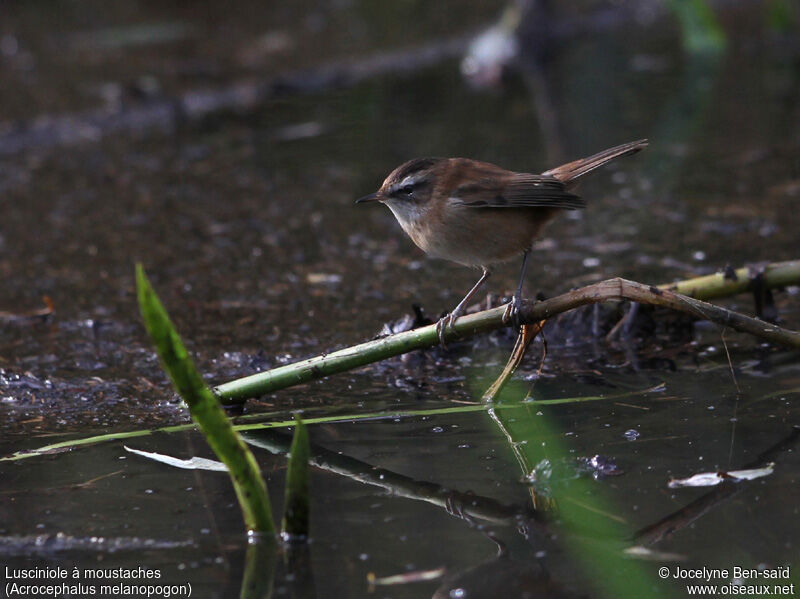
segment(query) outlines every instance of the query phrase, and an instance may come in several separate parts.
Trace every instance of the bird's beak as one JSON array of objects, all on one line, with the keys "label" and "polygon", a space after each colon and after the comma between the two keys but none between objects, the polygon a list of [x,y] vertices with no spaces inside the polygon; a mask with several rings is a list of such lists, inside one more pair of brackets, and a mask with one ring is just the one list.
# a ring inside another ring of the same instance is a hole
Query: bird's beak
[{"label": "bird's beak", "polygon": [[357,204],[362,203],[366,203],[380,201],[381,197],[380,192],[374,192],[374,193],[364,196],[354,201]]}]

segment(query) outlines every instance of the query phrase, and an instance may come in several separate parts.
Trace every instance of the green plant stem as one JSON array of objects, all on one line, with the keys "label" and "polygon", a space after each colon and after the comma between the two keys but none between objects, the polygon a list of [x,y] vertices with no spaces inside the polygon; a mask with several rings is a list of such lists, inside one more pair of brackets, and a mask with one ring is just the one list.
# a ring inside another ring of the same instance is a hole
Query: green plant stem
[{"label": "green plant stem", "polygon": [[[533,323],[584,305],[606,301],[627,299],[647,304],[665,306],[773,342],[796,348],[800,347],[800,334],[699,300],[746,291],[754,287],[748,269],[744,268],[736,271],[736,280],[727,279],[720,274],[654,287],[618,278],[596,283],[541,302],[525,302],[520,313],[522,323]],[[214,392],[223,404],[235,404],[247,399],[349,370],[414,350],[437,345],[439,340],[435,324],[385,337],[232,381],[215,387]],[[454,332],[447,335],[447,339],[464,338],[508,326],[502,319],[506,307],[500,307],[464,316],[455,321]],[[771,265],[762,271],[762,284],[768,287],[776,287],[800,283],[800,260]],[[694,297],[675,293],[672,289],[688,292]]]},{"label": "green plant stem", "polygon": [[265,539],[273,539],[275,530],[267,488],[254,457],[247,446],[238,435],[214,395],[202,379],[161,302],[148,280],[141,264],[136,265],[137,294],[140,308],[147,330],[151,337],[164,367],[176,389],[188,406],[193,419],[201,429],[207,441],[218,457],[228,468],[243,514],[246,526],[251,533],[263,534]]},{"label": "green plant stem", "polygon": [[757,275],[761,275],[761,281],[765,288],[771,289],[800,284],[800,260],[792,260],[768,265],[761,271],[746,266],[727,273],[720,272],[710,275],[685,280],[673,283],[660,285],[659,288],[702,300],[708,300],[735,295],[754,290]]},{"label": "green plant stem", "polygon": [[[7,456],[0,457],[0,462],[17,461],[34,457],[71,451],[79,448],[107,442],[123,440],[151,435],[155,433],[170,433],[186,431],[195,429],[195,424],[183,424],[169,427],[112,433],[88,437],[66,440],[29,450],[21,450]],[[460,414],[486,410],[487,406],[483,404],[468,404],[455,407],[436,408],[423,410],[404,410],[384,412],[353,413],[304,419],[305,425],[318,424],[328,424],[368,420]],[[559,405],[590,401],[601,401],[621,398],[638,393],[656,392],[659,388],[652,388],[615,395],[604,395],[537,400],[537,405]],[[296,426],[296,419],[235,424],[233,429],[240,432],[266,429],[277,429]],[[274,418],[274,414],[257,414],[259,418]],[[504,409],[511,406],[496,405],[493,409]]]}]

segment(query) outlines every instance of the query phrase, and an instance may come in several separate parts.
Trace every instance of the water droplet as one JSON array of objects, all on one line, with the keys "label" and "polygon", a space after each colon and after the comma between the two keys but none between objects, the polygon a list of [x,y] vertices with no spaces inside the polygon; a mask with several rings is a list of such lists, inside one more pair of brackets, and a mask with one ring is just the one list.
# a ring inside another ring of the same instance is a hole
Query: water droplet
[{"label": "water droplet", "polygon": [[629,429],[624,433],[624,437],[629,441],[633,441],[637,440],[640,436],[640,434],[637,430],[633,429]]},{"label": "water droplet", "polygon": [[600,262],[600,259],[596,257],[588,257],[583,259],[582,263],[585,268],[593,268],[599,266]]}]

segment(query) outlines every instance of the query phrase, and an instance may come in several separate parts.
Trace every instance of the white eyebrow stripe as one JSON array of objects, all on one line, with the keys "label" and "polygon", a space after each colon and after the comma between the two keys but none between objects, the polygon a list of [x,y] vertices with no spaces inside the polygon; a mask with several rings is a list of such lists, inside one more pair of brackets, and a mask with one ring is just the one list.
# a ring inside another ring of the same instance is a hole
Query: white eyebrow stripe
[{"label": "white eyebrow stripe", "polygon": [[390,196],[406,187],[419,187],[428,183],[429,179],[426,173],[413,173],[408,175],[399,182],[392,185],[387,189]]}]

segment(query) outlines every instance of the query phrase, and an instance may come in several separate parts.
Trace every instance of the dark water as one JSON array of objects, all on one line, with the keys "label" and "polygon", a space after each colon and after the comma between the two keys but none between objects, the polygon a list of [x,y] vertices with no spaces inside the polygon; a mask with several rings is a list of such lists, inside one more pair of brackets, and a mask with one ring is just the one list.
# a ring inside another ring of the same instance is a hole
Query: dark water
[{"label": "dark water", "polygon": [[[141,260],[208,380],[214,384],[366,339],[419,303],[433,316],[452,307],[474,281],[475,272],[426,258],[406,239],[385,207],[354,208],[351,200],[375,189],[395,164],[419,155],[464,155],[534,172],[633,138],[650,138],[649,150],[590,177],[580,189],[590,208],[566,215],[548,228],[532,258],[527,289],[551,295],[614,275],[657,284],[733,266],[798,258],[800,181],[800,47],[796,33],[770,28],[759,5],[724,12],[729,47],[715,56],[682,54],[679,31],[663,13],[652,24],[620,24],[555,45],[538,83],[527,64],[491,91],[467,84],[454,57],[401,75],[388,73],[309,94],[276,96],[244,114],[221,113],[146,131],[110,133],[80,144],[49,143],[4,155],[0,166],[2,310],[16,315],[40,308],[46,294],[57,310],[48,320],[6,318],[0,331],[1,455],[75,437],[185,423],[189,416],[169,388],[138,319],[132,265]],[[376,588],[375,597],[428,597],[442,584],[471,590],[466,596],[522,596],[517,583],[545,596],[602,596],[608,581],[638,567],[655,592],[685,594],[683,584],[660,582],[658,568],[778,567],[798,563],[796,403],[800,381],[797,355],[701,324],[687,334],[660,334],[641,343],[575,342],[554,330],[543,372],[537,377],[542,346],[535,342],[510,395],[542,400],[604,396],[601,400],[485,411],[400,416],[310,426],[315,451],[350,458],[335,471],[313,469],[311,568],[294,575],[279,558],[274,595],[304,594],[296,579],[313,577],[318,597],[366,597],[368,578],[446,567],[450,579]],[[0,99],[7,131],[42,115],[80,114],[108,102],[138,103],[326,64],[481,31],[497,16],[494,3],[391,3],[390,7],[345,3],[240,4],[234,12],[218,4],[119,6],[108,11],[63,3],[47,16],[29,3],[8,7],[3,27],[5,76]],[[220,473],[173,470],[129,454],[117,440],[64,453],[0,464],[0,565],[6,567],[148,568],[204,597],[238,596],[247,562],[263,573],[273,561],[247,557],[239,511],[228,479]],[[283,421],[296,409],[315,417],[462,408],[480,397],[504,364],[511,340],[495,336],[478,344],[416,354],[250,401],[245,413],[274,412]],[[659,559],[597,562],[586,531],[570,538],[570,505],[586,506],[625,541],[607,554],[654,539],[630,536],[695,502],[670,536],[648,545]],[[667,481],[701,472],[760,467],[773,461],[774,473],[724,491],[667,488]],[[130,447],[186,457],[211,453],[198,433],[183,432],[128,439]],[[256,449],[279,514],[286,457]],[[494,519],[448,514],[442,499],[452,495],[456,514],[466,492],[491,503]],[[800,327],[797,286],[774,295],[783,325]],[[489,286],[499,296],[514,288],[518,264],[501,267]],[[532,493],[539,509],[551,498],[560,506],[552,524],[532,518]],[[385,470],[392,484],[372,486],[354,473],[371,466]],[[596,454],[614,473],[594,478],[583,462]],[[541,118],[544,97],[560,130],[553,138]],[[752,298],[743,295],[725,304],[752,314]],[[493,535],[506,546],[507,556],[497,561]]]}]

